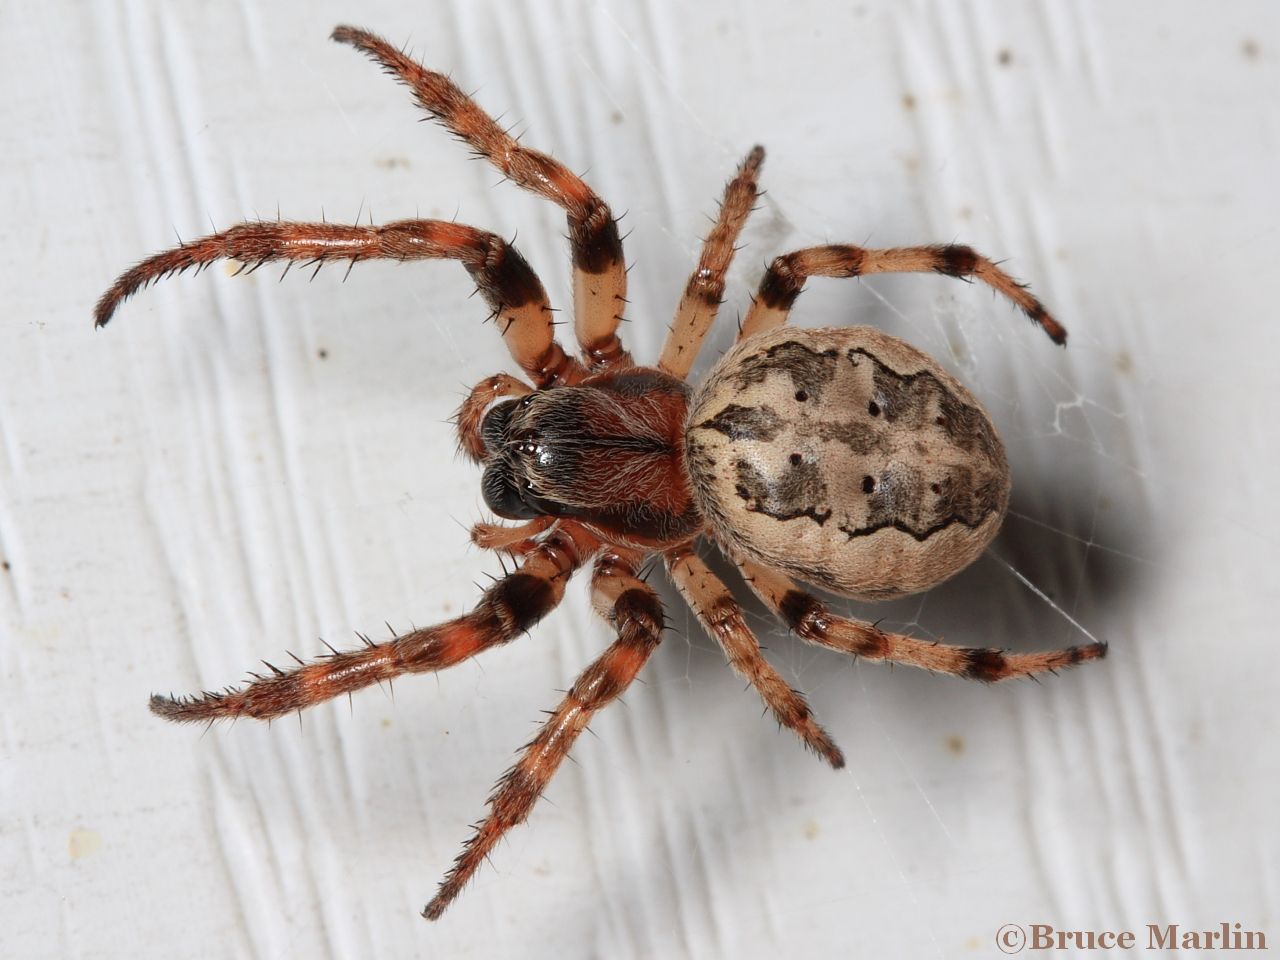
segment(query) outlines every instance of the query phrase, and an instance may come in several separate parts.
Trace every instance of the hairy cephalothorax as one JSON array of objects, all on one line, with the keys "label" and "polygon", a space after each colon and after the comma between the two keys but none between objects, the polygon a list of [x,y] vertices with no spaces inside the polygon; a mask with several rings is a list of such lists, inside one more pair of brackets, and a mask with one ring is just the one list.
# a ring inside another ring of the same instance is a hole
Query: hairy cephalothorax
[{"label": "hairy cephalothorax", "polygon": [[685,383],[657,371],[633,367],[566,389],[545,390],[494,405],[480,424],[486,454],[482,488],[487,505],[501,517],[526,520],[543,515],[579,521],[594,534],[628,546],[649,547],[695,536],[702,522],[683,474],[683,430],[688,393]]},{"label": "hairy cephalothorax", "polygon": [[777,257],[768,268],[734,346],[693,392],[684,382],[718,310],[738,235],[755,202],[763,149],[752,149],[726,188],[720,212],[685,289],[657,367],[636,367],[617,336],[627,289],[621,242],[610,209],[583,181],[554,159],[517,143],[452,83],[366,31],[340,26],[332,37],[364,52],[411,89],[418,104],[516,183],[566,210],[573,261],[574,331],[581,359],[568,355],[554,339],[550,305],[539,279],[512,246],[493,233],[451,222],[418,219],[368,226],[276,221],[244,223],[154,255],[125,272],[96,304],[95,323],[105,325],[125,298],[159,278],[229,258],[253,270],[273,260],[319,267],[329,261],[452,259],[474,278],[516,363],[531,383],[503,373],[473,388],[456,416],[460,450],[484,467],[480,489],[490,509],[519,525],[476,524],[472,542],[519,558],[518,568],[489,587],[474,610],[445,623],[259,677],[241,688],[183,698],[152,696],[152,711],[176,722],[277,717],[406,673],[439,671],[521,635],[560,603],[569,576],[590,563],[592,608],[616,629],[616,641],[582,674],[493,792],[488,811],[423,913],[438,918],[509,828],[523,821],[592,714],[624,692],[657,646],[664,626],[663,606],[640,572],[650,558],[661,558],[691,609],[779,720],[835,768],[844,760],[805,702],[765,660],[736,600],[694,551],[700,537],[726,551],[761,601],[803,640],[848,653],[988,682],[1032,675],[1104,656],[1099,642],[1036,654],[949,646],[896,634],[835,614],[796,580],[847,596],[878,600],[929,589],[969,565],[995,536],[1007,509],[1010,478],[1002,444],[986,413],[965,388],[932,359],[901,341],[865,327],[800,330],[786,326],[790,310],[809,276],[854,277],[875,273],[921,272],[982,281],[1014,303],[1059,344],[1067,333],[1026,289],[972,248],[955,245],[870,250],[844,244],[813,247]]}]

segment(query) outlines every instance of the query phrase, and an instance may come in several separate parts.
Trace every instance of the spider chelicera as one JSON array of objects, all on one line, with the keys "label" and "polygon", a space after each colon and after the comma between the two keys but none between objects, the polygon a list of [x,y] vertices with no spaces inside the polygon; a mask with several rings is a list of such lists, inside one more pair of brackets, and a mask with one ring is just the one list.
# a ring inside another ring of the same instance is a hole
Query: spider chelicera
[{"label": "spider chelicera", "polygon": [[331,261],[453,259],[472,275],[526,380],[500,373],[475,386],[457,414],[460,450],[484,467],[482,491],[491,510],[518,525],[478,523],[471,532],[476,545],[518,557],[518,568],[490,586],[474,610],[451,621],[257,678],[242,688],[181,698],[153,696],[152,712],[174,721],[277,717],[406,673],[439,671],[521,635],[559,604],[569,577],[590,563],[592,607],[616,629],[617,639],[580,677],[493,792],[486,815],[423,913],[438,919],[508,828],[522,822],[593,713],[623,693],[657,647],[664,625],[662,603],[640,574],[648,559],[659,556],[696,616],[781,723],[835,768],[844,757],[799,694],[766,661],[736,599],[694,550],[700,537],[725,550],[763,603],[804,640],[846,653],[986,681],[1031,675],[1102,657],[1103,643],[1028,654],[949,646],[892,633],[837,615],[796,580],[849,597],[880,600],[928,589],[967,566],[995,535],[1007,510],[1009,481],[1003,445],[979,403],[936,362],[903,342],[863,326],[801,331],[787,326],[789,311],[809,276],[851,277],[890,272],[922,272],[983,281],[1021,309],[1058,344],[1067,333],[1026,289],[975,250],[959,245],[880,249],[831,244],[781,255],[769,265],[734,346],[696,390],[684,382],[721,302],[736,240],[756,199],[763,148],[752,148],[728,185],[656,367],[636,366],[617,335],[627,292],[622,246],[610,208],[578,177],[553,158],[522,146],[445,76],[428,70],[374,34],[342,25],[332,39],[356,47],[409,87],[420,106],[520,186],[553,201],[567,212],[573,263],[574,332],[581,358],[568,355],[554,338],[551,308],[540,281],[514,247],[493,233],[452,222],[416,219],[376,226],[250,221],[154,255],[125,272],[95,306],[96,325],[106,324],[124,299],[157,279],[227,258],[252,269],[275,260],[319,266]]}]

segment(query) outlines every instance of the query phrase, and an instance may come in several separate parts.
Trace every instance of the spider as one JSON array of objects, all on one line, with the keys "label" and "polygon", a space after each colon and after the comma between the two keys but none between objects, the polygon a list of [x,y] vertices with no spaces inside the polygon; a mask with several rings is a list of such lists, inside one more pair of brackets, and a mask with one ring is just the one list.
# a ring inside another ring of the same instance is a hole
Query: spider
[{"label": "spider", "polygon": [[494,513],[517,524],[477,523],[470,533],[475,545],[518,558],[517,567],[488,588],[472,611],[441,624],[253,677],[245,686],[186,697],[152,696],[150,710],[169,721],[194,722],[246,716],[268,720],[404,674],[440,671],[523,634],[558,605],[570,577],[590,563],[592,608],[616,630],[616,640],[581,675],[492,793],[487,812],[422,914],[438,919],[507,830],[523,821],[592,715],[625,691],[659,644],[666,620],[658,595],[642,574],[647,562],[659,557],[693,612],[779,721],[835,769],[844,758],[800,694],[767,662],[737,600],[694,549],[701,537],[724,551],[765,606],[803,640],[850,654],[988,682],[1037,674],[1105,656],[1100,642],[1036,654],[949,646],[897,634],[836,614],[797,581],[851,598],[877,600],[924,591],[967,567],[994,537],[1008,508],[1009,476],[1003,446],[989,418],[967,390],[927,355],[866,326],[801,330],[787,326],[789,312],[808,279],[914,271],[982,281],[1016,305],[1058,345],[1067,332],[1027,290],[980,253],[960,245],[876,249],[830,244],[779,255],[768,267],[734,345],[696,389],[685,381],[721,303],[734,245],[757,197],[763,148],[753,147],[730,180],[656,366],[637,366],[618,337],[627,280],[618,228],[609,207],[585,182],[550,156],[522,146],[453,83],[367,31],[339,25],[331,39],[357,48],[411,90],[419,106],[516,183],[565,209],[572,252],[575,359],[556,342],[548,299],[538,278],[512,245],[493,233],[453,222],[417,219],[372,226],[292,222],[246,222],[156,254],[124,272],[96,304],[95,326],[105,325],[125,299],[153,281],[228,258],[251,270],[273,260],[321,266],[330,261],[453,259],[472,275],[526,381],[502,372],[475,385],[456,414],[460,451],[483,468],[482,496]]}]

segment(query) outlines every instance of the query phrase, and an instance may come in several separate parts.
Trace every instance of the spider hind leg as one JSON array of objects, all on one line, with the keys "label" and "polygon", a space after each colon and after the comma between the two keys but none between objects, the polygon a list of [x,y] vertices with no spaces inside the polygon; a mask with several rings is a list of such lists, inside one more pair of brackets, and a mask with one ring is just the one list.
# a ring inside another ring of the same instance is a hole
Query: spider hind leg
[{"label": "spider hind leg", "polygon": [[1067,331],[1027,289],[988,258],[967,246],[953,244],[881,249],[868,249],[851,245],[830,245],[802,249],[775,258],[766,272],[740,332],[739,340],[787,323],[791,309],[809,276],[848,278],[878,273],[934,273],[966,280],[977,279],[1009,300],[1021,310],[1057,344],[1065,345]]},{"label": "spider hind leg", "polygon": [[995,682],[1049,672],[1105,657],[1107,650],[1106,644],[1097,642],[1048,651],[1018,653],[988,648],[961,647],[882,631],[872,625],[833,614],[818,598],[800,588],[785,575],[750,561],[739,561],[738,566],[754,592],[792,630],[805,641],[869,659],[901,663],[932,671],[984,682]]},{"label": "spider hind leg", "polygon": [[685,547],[667,553],[667,564],[673,580],[703,626],[720,644],[732,668],[754,686],[781,726],[786,726],[799,736],[806,746],[837,770],[845,765],[843,754],[826,731],[819,725],[803,695],[790,687],[764,657],[758,640],[745,622],[742,610],[725,585],[703,561]]}]

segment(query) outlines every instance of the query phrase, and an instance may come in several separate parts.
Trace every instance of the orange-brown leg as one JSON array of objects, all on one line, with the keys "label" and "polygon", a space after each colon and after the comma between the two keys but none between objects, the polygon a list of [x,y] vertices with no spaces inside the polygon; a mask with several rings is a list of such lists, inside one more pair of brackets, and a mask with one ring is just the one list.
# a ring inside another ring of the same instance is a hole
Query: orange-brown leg
[{"label": "orange-brown leg", "polygon": [[485,414],[489,406],[496,400],[508,397],[521,397],[532,393],[533,389],[518,379],[507,374],[498,374],[482,381],[473,388],[455,416],[459,449],[475,462],[479,463],[485,460],[485,448],[480,429]]},{"label": "orange-brown leg", "polygon": [[95,310],[96,326],[104,326],[125,299],[156,280],[194,268],[201,269],[220,259],[236,260],[252,269],[273,261],[319,266],[332,261],[447,259],[459,261],[471,275],[494,314],[512,357],[539,387],[578,378],[582,368],[555,342],[551,309],[540,281],[517,251],[497,235],[458,223],[430,220],[404,220],[376,227],[294,222],[247,222],[156,254],[127,270],[99,300]]},{"label": "orange-brown leg", "polygon": [[593,606],[617,628],[617,641],[581,674],[569,692],[526,748],[518,761],[496,786],[489,800],[489,814],[470,838],[423,914],[428,919],[438,919],[507,830],[524,820],[580,733],[586,728],[593,714],[625,691],[659,643],[664,613],[655,591],[636,577],[636,555],[621,551],[607,552],[597,562],[592,581]]},{"label": "orange-brown leg", "polygon": [[491,585],[472,612],[437,626],[418,630],[379,644],[366,640],[365,648],[342,652],[284,671],[268,665],[273,675],[259,677],[241,689],[205,693],[189,698],[154,695],[150,704],[153,713],[180,723],[246,717],[269,720],[407,673],[434,672],[463,661],[492,646],[508,642],[530,628],[560,602],[568,579],[599,545],[576,525],[564,524],[524,558],[518,570]]},{"label": "orange-brown leg", "polygon": [[870,659],[891,661],[970,679],[993,682],[1051,671],[1104,657],[1107,649],[1104,643],[1094,643],[1057,650],[1032,653],[1012,653],[994,649],[957,647],[881,631],[872,625],[835,615],[819,600],[781,573],[750,561],[739,561],[738,565],[755,593],[799,636],[806,641]]},{"label": "orange-brown leg", "polygon": [[810,276],[845,278],[880,273],[921,272],[940,274],[963,279],[976,278],[1013,302],[1057,344],[1065,344],[1067,332],[1029,291],[988,259],[965,245],[940,245],[874,250],[848,245],[832,245],[803,249],[776,258],[767,270],[741,331],[739,339],[785,324],[793,304]]},{"label": "orange-brown leg", "polygon": [[630,359],[616,333],[625,306],[626,276],[622,247],[615,220],[608,206],[585,182],[552,157],[521,145],[446,76],[427,69],[378,36],[352,26],[340,26],[331,34],[334,40],[357,47],[411,89],[418,104],[502,172],[511,181],[558,204],[567,212],[574,267],[574,302],[575,332],[586,363],[593,368],[630,365]]},{"label": "orange-brown leg", "polygon": [[699,261],[687,284],[659,360],[659,367],[676,378],[684,379],[695,361],[703,341],[715,319],[724,294],[726,273],[736,249],[737,239],[758,195],[758,175],[764,156],[763,147],[755,146],[740,165],[734,178],[727,184],[717,220],[705,241]]},{"label": "orange-brown leg", "polygon": [[792,729],[809,748],[836,768],[844,766],[843,754],[814,718],[802,694],[791,688],[764,658],[757,639],[746,624],[740,607],[723,583],[711,571],[703,561],[685,547],[666,554],[668,568],[678,588],[704,627],[720,644],[731,666],[755,687],[780,724]]}]

